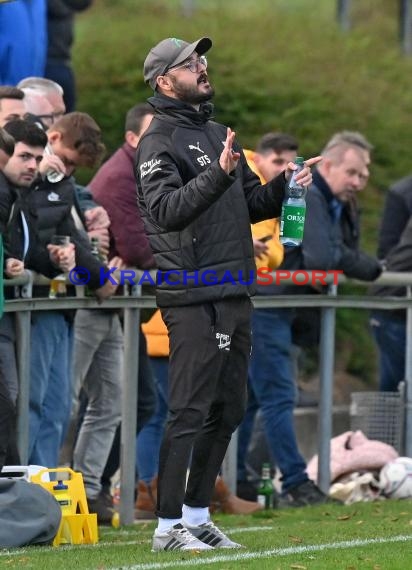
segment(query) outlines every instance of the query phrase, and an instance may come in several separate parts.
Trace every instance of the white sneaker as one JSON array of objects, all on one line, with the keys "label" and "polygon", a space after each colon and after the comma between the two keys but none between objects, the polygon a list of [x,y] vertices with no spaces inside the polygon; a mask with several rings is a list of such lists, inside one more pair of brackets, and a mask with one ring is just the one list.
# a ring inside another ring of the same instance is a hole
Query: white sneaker
[{"label": "white sneaker", "polygon": [[161,533],[156,530],[153,537],[152,551],[187,550],[212,550],[213,547],[199,540],[181,524],[179,523],[170,528],[166,533]]},{"label": "white sneaker", "polygon": [[211,521],[210,521],[197,526],[191,526],[185,523],[185,526],[190,532],[194,536],[200,541],[215,548],[237,549],[243,547],[242,545],[231,540]]}]

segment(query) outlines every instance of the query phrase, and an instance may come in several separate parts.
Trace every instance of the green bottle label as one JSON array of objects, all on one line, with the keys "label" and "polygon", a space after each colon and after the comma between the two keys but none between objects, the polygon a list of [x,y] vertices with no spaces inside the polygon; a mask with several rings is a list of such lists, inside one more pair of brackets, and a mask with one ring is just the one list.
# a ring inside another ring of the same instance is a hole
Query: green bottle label
[{"label": "green bottle label", "polygon": [[280,236],[285,238],[303,239],[306,208],[305,206],[295,206],[284,204],[282,207]]}]

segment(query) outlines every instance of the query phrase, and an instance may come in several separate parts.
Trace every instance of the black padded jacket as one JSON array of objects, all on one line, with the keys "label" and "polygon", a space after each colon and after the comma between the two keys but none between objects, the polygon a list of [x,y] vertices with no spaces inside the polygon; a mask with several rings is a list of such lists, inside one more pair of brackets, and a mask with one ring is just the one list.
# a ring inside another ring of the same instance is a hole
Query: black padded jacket
[{"label": "black padded jacket", "polygon": [[208,103],[201,106],[199,111],[180,101],[157,94],[148,101],[154,107],[155,115],[150,127],[140,141],[136,158],[136,173],[138,200],[147,233],[159,272],[175,271],[166,279],[157,279],[157,304],[162,307],[193,304],[233,297],[251,296],[255,293],[255,266],[250,224],[280,215],[284,195],[285,179],[283,174],[262,187],[258,178],[249,168],[242,150],[236,143],[233,148],[242,154],[235,170],[229,175],[222,170],[219,160],[226,137],[227,127],[210,120],[212,105]]}]

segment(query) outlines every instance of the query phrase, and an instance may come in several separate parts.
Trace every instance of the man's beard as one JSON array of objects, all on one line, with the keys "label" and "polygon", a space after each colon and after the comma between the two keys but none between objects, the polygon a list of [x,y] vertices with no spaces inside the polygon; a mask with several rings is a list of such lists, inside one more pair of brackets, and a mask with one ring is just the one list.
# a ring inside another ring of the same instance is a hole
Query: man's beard
[{"label": "man's beard", "polygon": [[[178,99],[182,101],[191,105],[197,105],[210,100],[214,95],[214,89],[210,86],[207,92],[200,93],[195,86],[189,86],[180,82],[172,76],[170,76],[171,81],[176,95]],[[198,81],[202,80],[202,76],[200,76]]]}]

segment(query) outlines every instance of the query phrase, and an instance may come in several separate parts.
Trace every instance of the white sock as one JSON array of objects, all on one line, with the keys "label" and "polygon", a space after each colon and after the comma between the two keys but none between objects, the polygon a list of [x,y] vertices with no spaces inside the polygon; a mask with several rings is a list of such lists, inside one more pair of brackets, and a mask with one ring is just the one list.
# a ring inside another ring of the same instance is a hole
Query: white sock
[{"label": "white sock", "polygon": [[182,510],[183,520],[187,525],[192,526],[198,526],[207,522],[210,520],[209,509],[208,507],[203,508],[197,507],[191,507],[184,504]]},{"label": "white sock", "polygon": [[158,518],[158,522],[157,531],[160,533],[164,533],[171,529],[171,527],[177,524],[182,524],[182,520],[181,518],[177,519]]}]

